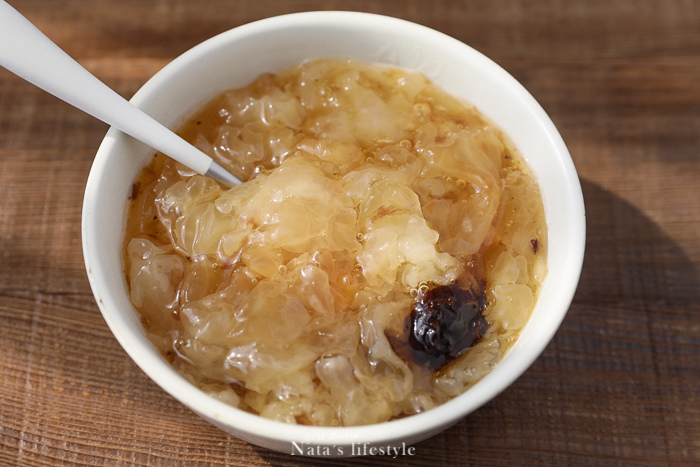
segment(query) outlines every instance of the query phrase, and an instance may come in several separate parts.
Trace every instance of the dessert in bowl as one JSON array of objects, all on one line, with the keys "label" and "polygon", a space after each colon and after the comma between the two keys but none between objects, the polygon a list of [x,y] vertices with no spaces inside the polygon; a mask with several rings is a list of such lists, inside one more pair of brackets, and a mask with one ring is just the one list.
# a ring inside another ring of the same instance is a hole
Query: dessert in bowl
[{"label": "dessert in bowl", "polygon": [[[399,20],[362,13],[302,13],[264,20],[229,31],[190,50],[160,71],[131,100],[165,125],[179,129],[249,182],[229,190],[177,166],[122,134],[111,130],[98,152],[86,189],[83,222],[84,253],[90,282],[107,323],[130,356],[160,386],[204,418],[242,439],[287,453],[326,455],[357,455],[357,447],[405,446],[426,438],[450,426],[509,386],[544,349],[565,315],[577,284],[583,255],[584,217],[580,187],[571,159],[554,126],[534,99],[506,72],[470,47],[432,30]],[[210,132],[192,130],[207,118],[202,109],[227,116],[258,105],[268,120],[280,108],[280,131],[289,129],[285,150],[270,150],[270,141],[283,142],[282,132],[267,142],[268,156],[250,158],[255,137],[244,134],[246,122],[227,117]],[[540,224],[519,241],[494,249],[511,212],[522,213],[521,205],[507,205],[513,190],[504,173],[532,174],[522,194],[541,201]],[[498,155],[485,157],[494,179],[455,166],[447,140],[471,147],[474,140]],[[338,101],[351,87],[370,112],[332,119],[309,103],[333,87],[338,92],[326,98]],[[472,337],[446,353],[429,333],[453,334],[430,320],[446,313],[457,314],[457,329],[476,328]],[[333,341],[325,350],[317,344],[335,323],[352,337]],[[475,350],[497,344],[501,350],[480,365],[467,362]],[[524,318],[508,321],[505,302],[527,302]],[[314,203],[331,207],[324,221],[299,209]],[[449,234],[457,224],[477,235],[476,243]],[[304,287],[304,279],[332,284],[323,294]],[[137,219],[126,227],[131,197],[141,206]],[[298,90],[312,88],[309,73],[327,85],[305,96]],[[214,328],[231,346],[223,349],[209,339]],[[410,109],[377,119],[390,103]],[[201,225],[228,225],[197,236]],[[490,268],[503,271],[500,284],[493,284]],[[276,89],[293,90],[291,96],[275,96]],[[420,385],[438,389],[429,394],[415,390]],[[387,79],[401,89],[397,94],[385,86]],[[287,292],[291,284],[302,284],[299,292]],[[210,205],[198,202],[192,193],[210,200]],[[272,362],[269,370],[258,371],[264,361]],[[449,111],[458,100],[466,107]],[[372,96],[384,96],[381,107]],[[487,211],[487,223],[476,222]]]}]

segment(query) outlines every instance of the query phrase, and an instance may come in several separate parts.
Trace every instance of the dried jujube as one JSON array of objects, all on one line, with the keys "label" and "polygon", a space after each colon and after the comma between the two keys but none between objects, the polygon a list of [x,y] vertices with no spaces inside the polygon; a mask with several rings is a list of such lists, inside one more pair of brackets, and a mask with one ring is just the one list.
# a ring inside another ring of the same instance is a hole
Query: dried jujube
[{"label": "dried jujube", "polygon": [[416,303],[409,317],[409,342],[411,355],[415,362],[422,366],[435,370],[460,355],[477,341],[486,331],[488,324],[483,315],[486,303],[483,287],[461,288],[457,282],[449,285],[435,287],[427,291]]}]

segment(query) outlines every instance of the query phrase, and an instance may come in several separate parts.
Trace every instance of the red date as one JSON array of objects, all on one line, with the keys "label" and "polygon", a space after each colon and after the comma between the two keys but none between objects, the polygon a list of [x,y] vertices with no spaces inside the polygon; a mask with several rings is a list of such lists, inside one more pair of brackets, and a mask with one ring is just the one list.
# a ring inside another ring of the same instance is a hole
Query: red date
[{"label": "red date", "polygon": [[436,287],[428,291],[415,305],[408,319],[410,328],[408,338],[411,356],[415,362],[434,371],[458,356],[478,341],[488,328],[488,323],[482,314],[487,304],[483,287],[473,288],[467,290],[460,288],[458,282],[449,285]]}]

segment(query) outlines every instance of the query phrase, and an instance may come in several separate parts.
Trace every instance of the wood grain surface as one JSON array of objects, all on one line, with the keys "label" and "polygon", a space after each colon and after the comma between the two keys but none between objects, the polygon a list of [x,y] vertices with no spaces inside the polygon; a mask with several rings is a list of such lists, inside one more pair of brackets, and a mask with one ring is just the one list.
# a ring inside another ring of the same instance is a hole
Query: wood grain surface
[{"label": "wood grain surface", "polygon": [[256,447],[211,427],[159,388],[128,358],[108,329],[95,304],[83,267],[80,226],[82,196],[92,159],[108,127],[0,69],[0,465],[433,465],[700,465],[700,77],[700,2],[692,0],[488,1],[250,0],[9,0],[17,8],[87,68],[127,98],[167,62],[204,39],[250,21],[295,11],[332,9],[366,11],[408,19],[451,35],[491,57],[525,85],[550,115],[568,144],[581,178],[587,209],[588,239],[583,273],[577,294],[562,327],[544,353],[515,384],[454,427],[418,445],[413,456],[348,459],[302,459]]}]

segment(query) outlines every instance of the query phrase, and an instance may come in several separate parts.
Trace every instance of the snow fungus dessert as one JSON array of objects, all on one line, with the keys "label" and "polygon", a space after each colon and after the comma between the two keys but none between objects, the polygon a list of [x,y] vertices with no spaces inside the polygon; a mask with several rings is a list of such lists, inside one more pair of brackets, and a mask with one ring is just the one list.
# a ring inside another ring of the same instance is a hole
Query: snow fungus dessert
[{"label": "snow fungus dessert", "polygon": [[283,422],[329,426],[370,424],[423,412],[463,392],[496,365],[527,321],[546,272],[546,224],[538,183],[504,134],[474,108],[444,93],[421,74],[346,60],[317,60],[262,76],[245,88],[228,91],[205,106],[182,127],[180,134],[247,182],[228,189],[162,156],[156,156],[134,185],[124,246],[125,268],[131,301],[139,311],[150,339],[178,371],[207,393],[237,407]]}]

